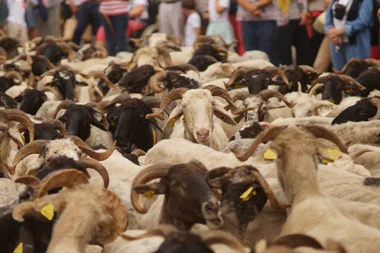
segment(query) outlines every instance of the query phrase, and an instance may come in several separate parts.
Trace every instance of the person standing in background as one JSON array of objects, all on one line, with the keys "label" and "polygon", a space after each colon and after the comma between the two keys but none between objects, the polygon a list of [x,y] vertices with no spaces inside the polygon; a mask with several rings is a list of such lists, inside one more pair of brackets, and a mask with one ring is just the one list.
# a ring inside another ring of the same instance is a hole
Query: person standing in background
[{"label": "person standing in background", "polygon": [[178,38],[182,39],[183,35],[184,19],[183,13],[182,4],[181,0],[161,0],[159,7],[159,33],[165,33],[169,35],[173,35],[178,37]]},{"label": "person standing in background", "polygon": [[105,32],[108,51],[110,56],[116,56],[116,54],[120,52],[127,51],[128,47],[128,43],[126,33],[128,25],[129,19],[128,10],[129,12],[129,4],[127,1],[117,0],[103,0],[100,5],[99,10],[102,16],[102,24],[104,28]]},{"label": "person standing in background", "polygon": [[26,42],[29,38],[28,39],[27,28],[25,18],[25,12],[28,6],[29,2],[28,0],[24,1],[25,0],[6,0],[7,2],[8,15],[7,20],[7,28],[8,36],[15,39],[19,39],[22,42]]},{"label": "person standing in background", "polygon": [[280,64],[277,52],[277,48],[281,41],[277,41],[276,34],[277,28],[275,18],[276,20],[276,12],[275,7],[271,0],[237,0],[239,7],[237,13],[237,20],[242,22],[243,40],[245,51],[259,50],[265,52],[269,57],[272,63],[277,66]]},{"label": "person standing in background", "polygon": [[25,13],[25,18],[28,30],[28,35],[30,40],[31,39],[36,38],[38,36],[37,23],[36,13],[35,13],[33,4],[30,1],[29,3]]},{"label": "person standing in background", "polygon": [[48,36],[61,37],[60,20],[60,14],[61,4],[63,0],[32,0],[34,5],[38,7],[39,11],[39,15],[36,15],[37,21],[37,28],[39,35],[43,37]]},{"label": "person standing in background", "polygon": [[235,39],[233,29],[231,24],[229,21],[229,14],[230,0],[208,0],[209,23],[207,30],[206,35],[212,35],[217,34],[221,36],[228,44],[232,42]]},{"label": "person standing in background", "polygon": [[374,19],[374,25],[372,26],[371,33],[371,54],[370,58],[376,59],[380,59],[380,43],[379,39],[380,33],[379,35],[380,23],[379,21],[380,17],[380,0],[374,0],[373,16],[377,18]]},{"label": "person standing in background", "polygon": [[201,18],[201,35],[205,35],[208,25],[208,1],[204,0],[195,0],[195,6],[196,10],[200,16]]},{"label": "person standing in background", "polygon": [[201,32],[201,19],[200,15],[196,12],[194,2],[193,0],[183,0],[182,4],[183,8],[184,14],[186,18],[185,30],[184,39],[183,45],[187,47],[192,47],[196,39],[200,36]]},{"label": "person standing in background", "polygon": [[77,6],[74,2],[74,0],[69,0],[69,4],[71,8],[73,13],[77,13],[77,25],[74,32],[73,42],[79,45],[81,41],[81,38],[87,26],[90,24],[92,25],[92,30],[93,38],[95,38],[96,34],[101,22],[101,17],[99,13],[99,6],[100,4],[98,0],[81,0],[79,8]]},{"label": "person standing in background", "polygon": [[239,55],[243,55],[244,53],[244,49],[243,38],[242,33],[241,22],[236,19],[237,10],[238,8],[237,1],[235,0],[231,0],[231,4],[229,14],[229,20],[233,28],[235,38],[237,39],[237,50],[236,50]]},{"label": "person standing in background", "polygon": [[343,68],[347,61],[353,58],[365,59],[370,56],[370,50],[371,34],[370,30],[373,20],[373,0],[333,0],[328,9],[326,15],[325,32],[331,41],[330,47],[332,58],[333,67],[339,71]]},{"label": "person standing in background", "polygon": [[289,65],[293,65],[292,46],[294,46],[296,50],[296,65],[307,65],[311,66],[314,62],[313,55],[311,51],[310,34],[306,27],[310,27],[312,20],[308,12],[308,0],[291,0],[290,2],[286,0],[277,0],[277,9],[278,13],[277,18],[277,37],[280,42],[278,45],[278,49],[280,60],[280,64]]}]

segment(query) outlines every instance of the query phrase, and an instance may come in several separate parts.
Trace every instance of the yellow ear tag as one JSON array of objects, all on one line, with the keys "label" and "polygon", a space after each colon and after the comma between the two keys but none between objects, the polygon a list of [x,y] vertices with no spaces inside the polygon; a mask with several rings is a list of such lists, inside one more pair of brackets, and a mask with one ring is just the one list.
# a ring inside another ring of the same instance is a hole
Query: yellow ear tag
[{"label": "yellow ear tag", "polygon": [[13,252],[14,253],[23,253],[23,244],[24,243],[20,242]]},{"label": "yellow ear tag", "polygon": [[340,150],[336,149],[329,148],[328,147],[327,152],[332,161],[334,161],[338,159],[342,156],[342,152]]},{"label": "yellow ear tag", "polygon": [[25,143],[25,139],[24,132],[20,133],[20,136],[23,142],[24,145]]},{"label": "yellow ear tag", "polygon": [[175,122],[176,121],[172,120],[168,123],[168,127],[170,128],[174,128]]},{"label": "yellow ear tag", "polygon": [[252,197],[250,196],[255,196],[257,194],[253,187],[252,186],[246,190],[240,197],[241,200],[243,201],[247,201]]},{"label": "yellow ear tag", "polygon": [[327,101],[328,105],[331,106],[335,106],[335,104],[329,101]]},{"label": "yellow ear tag", "polygon": [[322,159],[322,163],[325,164],[327,164],[333,162],[333,161],[326,159]]},{"label": "yellow ear tag", "polygon": [[277,154],[270,149],[267,149],[264,154],[264,159],[269,160],[273,160],[277,159]]},{"label": "yellow ear tag", "polygon": [[51,221],[54,217],[54,205],[52,204],[50,204],[45,206],[41,209],[40,213],[49,220]]},{"label": "yellow ear tag", "polygon": [[143,194],[144,197],[150,199],[154,197],[155,195],[155,191],[151,190],[147,191]]},{"label": "yellow ear tag", "polygon": [[352,89],[348,89],[343,91],[346,93],[351,93],[352,91]]}]

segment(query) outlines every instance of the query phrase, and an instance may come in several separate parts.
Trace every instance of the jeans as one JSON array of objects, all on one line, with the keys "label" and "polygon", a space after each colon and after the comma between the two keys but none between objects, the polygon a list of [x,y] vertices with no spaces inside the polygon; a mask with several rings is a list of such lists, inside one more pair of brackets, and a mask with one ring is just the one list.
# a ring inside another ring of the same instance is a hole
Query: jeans
[{"label": "jeans", "polygon": [[355,58],[360,58],[359,54],[358,53],[359,50],[357,45],[355,44],[344,43],[340,46],[340,50],[336,52],[335,46],[331,41],[330,46],[331,54],[333,66],[336,69],[340,71],[342,70],[344,66],[350,59]]},{"label": "jeans", "polygon": [[104,17],[102,19],[102,25],[104,26],[106,39],[107,43],[108,52],[110,56],[116,56],[116,54],[120,52],[127,51],[128,49],[128,43],[126,34],[127,32],[128,25],[129,19],[129,15],[127,14],[120,14],[122,15],[108,16],[110,20],[114,30],[116,34],[113,34],[109,25]]},{"label": "jeans", "polygon": [[296,49],[296,65],[307,65],[312,66],[314,61],[313,56],[313,52],[310,51],[311,45],[310,40],[307,33],[306,27],[299,25],[300,20],[298,19],[296,20],[290,20],[287,25],[278,27],[278,35],[277,39],[279,42],[277,46],[278,51],[280,59],[280,64],[289,65],[293,64],[292,53],[291,48],[293,44]]},{"label": "jeans", "polygon": [[269,55],[270,60],[274,65],[279,66],[279,60],[276,52],[278,44],[276,40],[276,34],[277,26],[275,21],[242,21],[243,43],[244,43],[245,51],[259,50],[264,52]]},{"label": "jeans", "polygon": [[99,3],[93,2],[84,2],[84,3],[80,5],[79,10],[77,14],[77,21],[78,19],[77,25],[74,32],[73,42],[77,44],[79,44],[81,40],[81,38],[87,26],[90,24],[92,25],[92,33],[95,37],[101,22],[100,19],[99,7]]}]

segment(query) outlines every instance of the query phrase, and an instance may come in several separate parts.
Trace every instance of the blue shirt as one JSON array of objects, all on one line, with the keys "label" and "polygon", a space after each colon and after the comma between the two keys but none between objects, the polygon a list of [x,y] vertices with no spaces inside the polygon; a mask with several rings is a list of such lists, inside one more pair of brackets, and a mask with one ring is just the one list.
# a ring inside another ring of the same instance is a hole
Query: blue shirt
[{"label": "blue shirt", "polygon": [[[360,4],[358,16],[355,20],[345,22],[344,30],[344,34],[349,37],[356,34],[356,43],[355,43],[357,55],[354,57],[362,59],[369,57],[371,53],[370,45],[371,39],[371,35],[370,28],[373,22],[373,0],[363,0]],[[332,6],[335,1],[333,1],[330,5],[326,13],[325,28],[325,34],[327,34],[330,28],[334,26],[333,22],[332,11]]]}]

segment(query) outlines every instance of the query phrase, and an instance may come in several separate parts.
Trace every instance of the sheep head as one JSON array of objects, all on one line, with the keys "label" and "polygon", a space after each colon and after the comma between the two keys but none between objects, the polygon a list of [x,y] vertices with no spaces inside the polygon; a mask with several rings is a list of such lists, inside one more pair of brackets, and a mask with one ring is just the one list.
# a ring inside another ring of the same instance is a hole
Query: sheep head
[{"label": "sheep head", "polygon": [[160,107],[161,111],[159,114],[153,114],[147,115],[148,118],[155,117],[163,119],[163,113],[167,106],[174,100],[181,99],[181,100],[177,106],[171,113],[165,127],[169,127],[174,126],[174,123],[183,115],[184,124],[187,138],[201,144],[207,145],[211,145],[212,135],[214,124],[214,115],[229,124],[235,125],[236,123],[228,114],[223,107],[218,104],[213,96],[219,96],[225,99],[230,104],[233,114],[237,109],[227,91],[216,86],[210,85],[202,89],[189,90],[186,88],[179,88],[170,92],[162,102]]},{"label": "sheep head", "polygon": [[332,125],[337,124],[341,124],[345,123],[349,121],[356,122],[372,120],[379,119],[380,117],[380,98],[378,97],[374,97],[370,98],[365,98],[359,101],[354,105],[348,107],[343,111],[333,120]]},{"label": "sheep head", "polygon": [[343,92],[344,92],[350,95],[357,95],[361,92],[366,89],[365,87],[360,84],[354,79],[348,76],[344,75],[329,74],[327,75],[322,75],[315,80],[315,85],[311,88],[309,92],[309,97],[315,94],[322,93],[322,100],[328,100],[335,104],[339,104],[343,97]]},{"label": "sheep head", "polygon": [[101,161],[105,160],[112,155],[113,151],[115,148],[115,144],[106,151],[102,153],[96,152],[78,137],[74,136],[71,136],[68,138],[56,140],[38,140],[31,142],[26,145],[22,147],[16,155],[13,161],[13,165],[9,168],[9,172],[12,176],[14,174],[17,164],[26,157],[32,154],[39,154],[42,160],[42,164],[46,164],[50,159],[62,156],[66,156],[75,160],[79,160],[84,153],[94,159]]},{"label": "sheep head", "polygon": [[[160,103],[155,97],[143,97],[142,99],[130,98],[128,94],[124,94],[115,98],[115,99],[105,106],[107,112],[107,119],[110,124],[109,130],[112,132],[118,148],[128,153],[132,152],[135,147],[142,150],[147,151],[155,144],[155,131],[154,127],[160,131],[162,131],[154,119],[145,119],[146,115],[152,113],[152,108],[159,107]],[[116,106],[116,104],[120,104],[120,106]]]},{"label": "sheep head", "polygon": [[[165,194],[165,200],[162,209],[162,215],[160,223],[165,223],[175,225],[182,230],[189,230],[196,223],[202,223],[214,227],[219,227],[223,222],[220,216],[219,204],[216,198],[206,182],[206,177],[208,172],[204,165],[198,161],[194,160],[188,163],[175,165],[165,164],[158,164],[147,167],[140,172],[134,179],[132,185],[131,197],[133,205],[138,212],[143,213],[148,212],[145,208],[141,206],[138,200],[139,194]],[[160,179],[158,183],[146,184],[155,179]]]},{"label": "sheep head", "polygon": [[14,219],[22,223],[25,215],[31,215],[40,219],[46,219],[40,213],[43,208],[50,205],[54,209],[54,213],[58,216],[55,223],[51,240],[47,252],[58,252],[63,249],[72,250],[74,247],[79,252],[83,252],[86,245],[91,242],[103,245],[111,242],[125,230],[127,223],[127,214],[125,206],[122,202],[113,192],[99,188],[90,184],[82,184],[68,189],[64,189],[57,194],[44,196],[31,202],[25,202],[16,207],[13,212]]},{"label": "sheep head", "polygon": [[[287,78],[283,72],[279,69],[275,67],[269,66],[262,69],[242,67],[237,69],[232,75],[230,81],[226,85],[226,87],[234,86],[238,86],[248,87],[249,93],[252,94],[257,94],[262,91],[268,89],[268,85],[286,85],[290,89],[290,85]],[[281,79],[277,80],[277,75]]]},{"label": "sheep head", "polygon": [[164,68],[173,64],[169,53],[166,49],[160,47],[156,47],[154,48],[141,48],[137,50],[132,59],[132,62],[138,67],[146,64],[151,65],[155,67],[159,67]]},{"label": "sheep head", "polygon": [[148,90],[143,93],[148,94],[151,92],[149,91],[154,91],[156,93],[160,93],[164,91],[166,88],[169,92],[170,91],[177,88],[181,88],[196,89],[200,87],[200,83],[197,81],[189,77],[185,76],[173,71],[163,71],[165,72],[160,72],[151,77],[149,80],[148,86],[145,88]]}]

